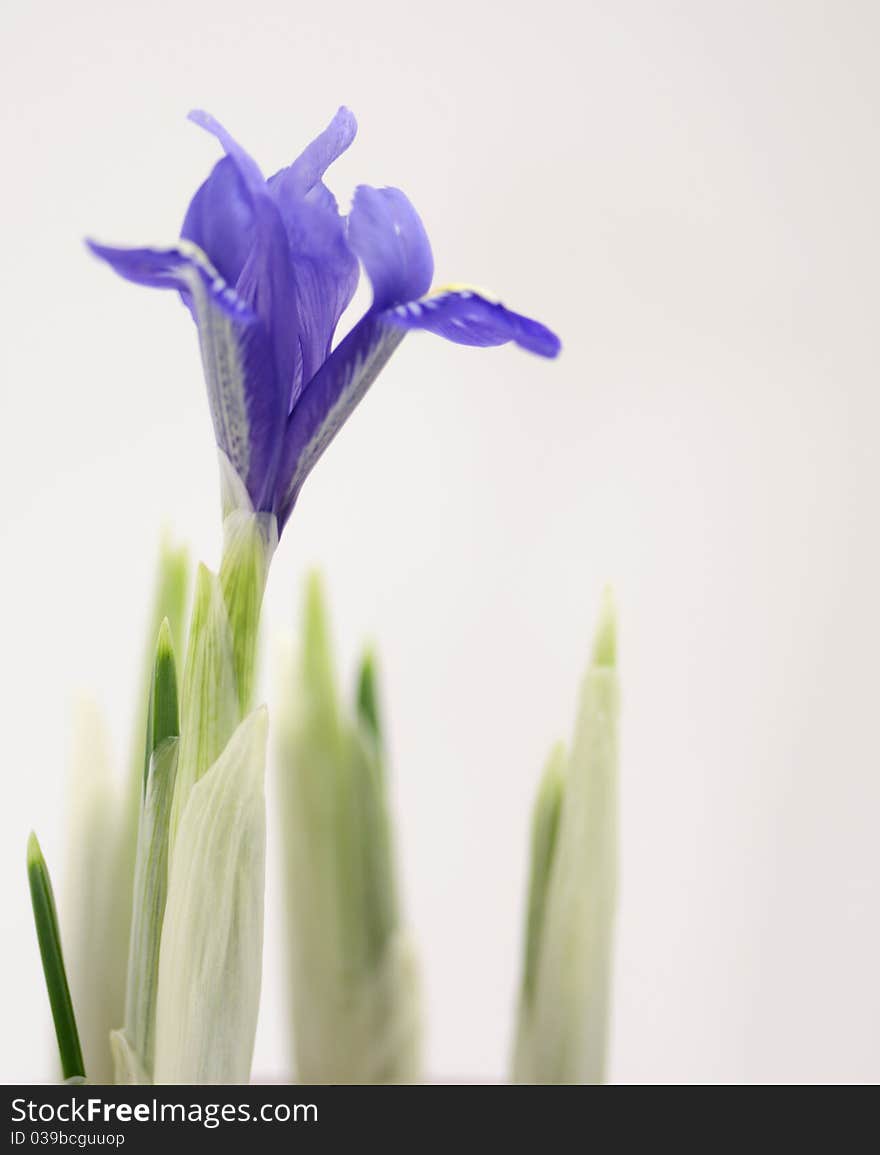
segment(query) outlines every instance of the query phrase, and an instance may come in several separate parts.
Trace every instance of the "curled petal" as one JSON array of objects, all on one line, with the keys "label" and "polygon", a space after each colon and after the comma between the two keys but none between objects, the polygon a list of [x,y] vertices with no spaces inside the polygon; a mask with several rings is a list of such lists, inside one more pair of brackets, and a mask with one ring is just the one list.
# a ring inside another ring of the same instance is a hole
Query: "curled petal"
[{"label": "curled petal", "polygon": [[265,193],[265,182],[258,165],[248,153],[216,119],[203,110],[193,110],[187,115],[190,120],[214,136],[222,146],[227,155],[231,159],[252,196],[258,198]]},{"label": "curled petal", "polygon": [[543,325],[471,290],[445,290],[417,301],[397,306],[386,314],[388,321],[404,329],[423,329],[460,344],[485,347],[501,345],[512,341],[522,348],[548,358],[557,357],[561,347],[560,339]]},{"label": "curled petal", "polygon": [[271,178],[269,183],[276,185],[281,199],[292,197],[299,199],[305,196],[320,183],[327,169],[353,143],[357,130],[357,123],[352,112],[343,106],[337,112],[326,129],[308,145],[294,162]]},{"label": "curled petal", "polygon": [[213,307],[231,317],[254,320],[252,312],[220,275],[205,254],[188,242],[165,248],[122,248],[103,245],[88,239],[86,245],[94,255],[105,261],[123,278],[134,283],[150,287],[176,289],[183,293],[192,294],[195,282],[201,282],[205,291],[210,297]]},{"label": "curled petal", "polygon": [[428,238],[421,220],[409,200],[400,190],[393,188],[377,189],[361,185],[356,191],[349,221],[349,244],[364,265],[373,287],[373,308],[379,311],[418,299],[429,290],[433,274],[433,258]]},{"label": "curled petal", "polygon": [[186,242],[168,249],[119,249],[88,242],[92,253],[109,263],[122,277],[139,284],[180,291],[196,319],[216,441],[244,482],[256,509],[268,508],[272,499],[283,428],[277,417],[279,387],[271,344],[262,321],[225,281],[198,248]]},{"label": "curled petal", "polygon": [[462,344],[489,346],[511,342],[546,357],[555,357],[561,347],[558,338],[542,325],[466,290],[461,289],[378,313],[372,308],[332,353],[304,391],[288,420],[279,470],[279,499],[277,507],[280,528],[284,527],[306,477],[387,362],[409,329],[427,329]]}]

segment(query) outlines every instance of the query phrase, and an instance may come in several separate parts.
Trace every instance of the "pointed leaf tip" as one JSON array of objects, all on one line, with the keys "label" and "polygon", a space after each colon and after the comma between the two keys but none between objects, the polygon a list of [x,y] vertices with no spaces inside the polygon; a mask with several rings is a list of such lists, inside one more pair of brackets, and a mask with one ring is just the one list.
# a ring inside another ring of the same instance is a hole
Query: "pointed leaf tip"
[{"label": "pointed leaf tip", "polygon": [[166,617],[161,624],[157,644],[154,677],[153,750],[166,738],[179,736],[178,686],[175,654],[169,621]]},{"label": "pointed leaf tip", "polygon": [[167,616],[162,619],[160,625],[157,640],[157,656],[169,653],[173,653],[173,644],[170,624]]},{"label": "pointed leaf tip", "polygon": [[531,855],[523,983],[524,996],[528,1001],[533,997],[540,954],[541,937],[565,789],[567,754],[564,743],[558,742],[552,749],[541,778],[533,809],[531,835]]},{"label": "pointed leaf tip", "polygon": [[356,695],[357,714],[377,742],[381,742],[382,732],[377,681],[376,659],[373,649],[367,649],[363,656],[359,670]]},{"label": "pointed leaf tip", "polygon": [[594,637],[592,657],[592,663],[593,667],[612,668],[616,665],[617,655],[617,634],[616,611],[612,589],[608,585],[603,593],[598,623]]},{"label": "pointed leaf tip", "polygon": [[178,737],[180,732],[177,676],[175,655],[170,624],[167,616],[160,624],[156,646],[149,702],[144,771],[144,790],[146,790],[152,756],[161,744],[169,738]]},{"label": "pointed leaf tip", "polygon": [[35,832],[31,831],[28,838],[27,845],[27,861],[28,869],[42,862],[42,855],[40,846]]},{"label": "pointed leaf tip", "polygon": [[322,574],[317,570],[312,570],[307,574],[305,590],[305,601],[306,613],[309,619],[324,620],[326,614]]},{"label": "pointed leaf tip", "polygon": [[27,859],[28,879],[34,919],[46,986],[55,1027],[62,1072],[65,1079],[84,1077],[85,1072],[80,1043],[64,961],[53,891],[47,866],[35,833],[31,832],[27,845]]}]

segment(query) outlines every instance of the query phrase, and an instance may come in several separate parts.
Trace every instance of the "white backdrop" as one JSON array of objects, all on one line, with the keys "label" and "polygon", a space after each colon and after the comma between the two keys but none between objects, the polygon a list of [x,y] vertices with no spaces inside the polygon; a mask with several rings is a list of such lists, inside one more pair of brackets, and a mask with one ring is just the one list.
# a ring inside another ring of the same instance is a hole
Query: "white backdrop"
[{"label": "white backdrop", "polygon": [[[877,224],[880,12],[874,3],[571,1],[304,4],[295,0],[47,4],[7,0],[0,11],[3,273],[0,283],[2,701],[2,1080],[40,1080],[51,1073],[49,1020],[26,893],[23,849],[31,825],[60,871],[72,701],[80,688],[99,697],[123,753],[156,542],[165,522],[210,564],[219,556],[216,471],[194,331],[172,297],[123,285],[82,250],[84,233],[120,243],[169,242],[217,147],[183,118],[197,104],[223,119],[268,170],[287,162],[344,101],[359,116],[360,138],[332,175],[343,200],[359,181],[400,184],[419,207],[434,243],[438,281],[476,281],[558,329],[566,348],[555,365],[512,351],[461,350],[422,334],[408,340],[309,481],[274,564],[267,604],[268,635],[292,631],[306,568],[319,563],[327,578],[345,677],[363,638],[378,642],[385,676],[407,907],[422,949],[433,1073],[498,1079],[505,1070],[517,978],[530,800],[549,744],[567,733],[602,584],[615,583],[621,620],[624,705],[622,786],[623,854],[611,1073],[616,1082],[880,1080],[880,858],[876,656],[879,644]],[[255,1071],[278,1075],[287,1062],[274,874],[270,884],[264,996]]]}]

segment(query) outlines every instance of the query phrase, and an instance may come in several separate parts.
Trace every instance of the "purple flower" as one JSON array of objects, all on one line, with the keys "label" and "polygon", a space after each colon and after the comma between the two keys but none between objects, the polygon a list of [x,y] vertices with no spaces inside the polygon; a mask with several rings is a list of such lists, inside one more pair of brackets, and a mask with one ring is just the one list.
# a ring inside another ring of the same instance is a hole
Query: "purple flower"
[{"label": "purple flower", "polygon": [[[274,512],[283,526],[311,469],[409,330],[424,329],[461,344],[488,346],[511,342],[546,357],[557,356],[560,341],[547,328],[470,290],[450,289],[429,294],[434,263],[422,221],[399,189],[358,187],[347,219],[322,179],[328,167],[352,143],[357,127],[352,113],[342,107],[328,126],[291,165],[265,181],[256,163],[214,119],[199,111],[190,118],[217,137],[226,152],[191,201],[183,225],[181,243],[168,249],[117,249],[89,242],[91,250],[126,278],[136,283],[178,290],[196,321],[217,444],[246,490],[254,509]],[[334,331],[356,288],[361,262],[374,289],[371,307],[334,350]]]}]

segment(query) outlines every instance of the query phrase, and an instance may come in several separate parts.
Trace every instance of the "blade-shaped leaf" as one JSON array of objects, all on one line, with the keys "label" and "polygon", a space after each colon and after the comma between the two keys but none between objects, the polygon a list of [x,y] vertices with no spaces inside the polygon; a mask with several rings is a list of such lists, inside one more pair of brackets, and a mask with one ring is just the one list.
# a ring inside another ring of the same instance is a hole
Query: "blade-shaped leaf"
[{"label": "blade-shaped leaf", "polygon": [[169,624],[166,618],[160,628],[156,649],[147,734],[148,764],[139,824],[126,990],[125,1040],[115,1039],[112,1046],[118,1082],[126,1082],[134,1070],[149,1075],[153,1065],[159,953],[167,890],[169,829],[179,750],[179,720],[176,665]]},{"label": "blade-shaped leaf", "polygon": [[533,813],[531,848],[531,872],[527,913],[526,948],[523,982],[524,996],[528,999],[533,997],[547,902],[547,898],[565,786],[566,752],[563,744],[559,743],[552,751],[542,778]]},{"label": "blade-shaped leaf", "polygon": [[[112,1084],[114,1071],[108,1036],[123,1021],[132,896],[133,867],[137,832],[136,826],[129,830],[128,801],[114,776],[106,727],[96,705],[86,698],[78,702],[74,717],[73,752],[68,801],[68,832],[62,915],[70,985],[77,1010],[82,1050],[92,1083]],[[142,793],[142,734],[136,774],[131,779],[139,809]]]},{"label": "blade-shaped leaf", "polygon": [[146,733],[146,752],[144,774],[144,791],[147,785],[151,760],[156,749],[169,737],[178,737],[180,732],[177,674],[173,643],[169,622],[165,617],[160,627],[150,691],[148,719]]},{"label": "blade-shaped leaf", "polygon": [[366,730],[371,734],[377,743],[382,744],[382,732],[378,696],[375,654],[368,650],[363,656],[358,675],[356,697],[357,713]]},{"label": "blade-shaped leaf", "polygon": [[282,815],[285,826],[286,876],[295,1047],[299,1079],[308,1083],[398,1083],[418,1080],[421,1032],[417,967],[408,937],[401,924],[394,867],[391,821],[378,734],[378,696],[373,662],[362,666],[356,705],[349,715],[338,699],[327,620],[320,585],[314,576],[307,588],[303,650],[298,674],[286,670],[279,748]]},{"label": "blade-shaped leaf", "polygon": [[[165,622],[169,645],[183,646],[185,637],[185,624],[184,619],[189,577],[189,562],[186,550],[173,548],[166,538],[161,544],[156,576],[152,607],[148,621],[148,637],[141,676],[134,731],[134,746],[136,751],[141,751],[142,770],[141,779],[145,783],[151,755],[158,742],[154,742],[152,716],[155,678],[156,638]],[[140,808],[140,794],[133,818],[136,825]],[[137,754],[131,761],[138,763]],[[144,734],[147,746],[144,750]]]},{"label": "blade-shaped leaf", "polygon": [[148,1075],[153,1069],[160,944],[165,913],[168,879],[168,845],[170,818],[179,750],[179,739],[169,735],[154,750],[150,765],[139,832],[127,985],[125,1023],[128,1042],[137,1057],[140,1068]]},{"label": "blade-shaped leaf", "polygon": [[609,1018],[614,915],[616,910],[618,734],[619,690],[616,663],[616,626],[610,595],[606,594],[590,666],[583,681],[573,742],[565,766],[555,757],[545,775],[536,805],[533,832],[532,878],[526,939],[526,952],[512,1080],[521,1083],[564,1084],[600,1084],[604,1078]]},{"label": "blade-shaped leaf", "polygon": [[45,980],[54,1022],[63,1076],[66,1079],[81,1079],[86,1077],[76,1022],[65,967],[54,897],[48,870],[35,834],[31,833],[28,841],[27,854],[28,877],[34,917]]}]

